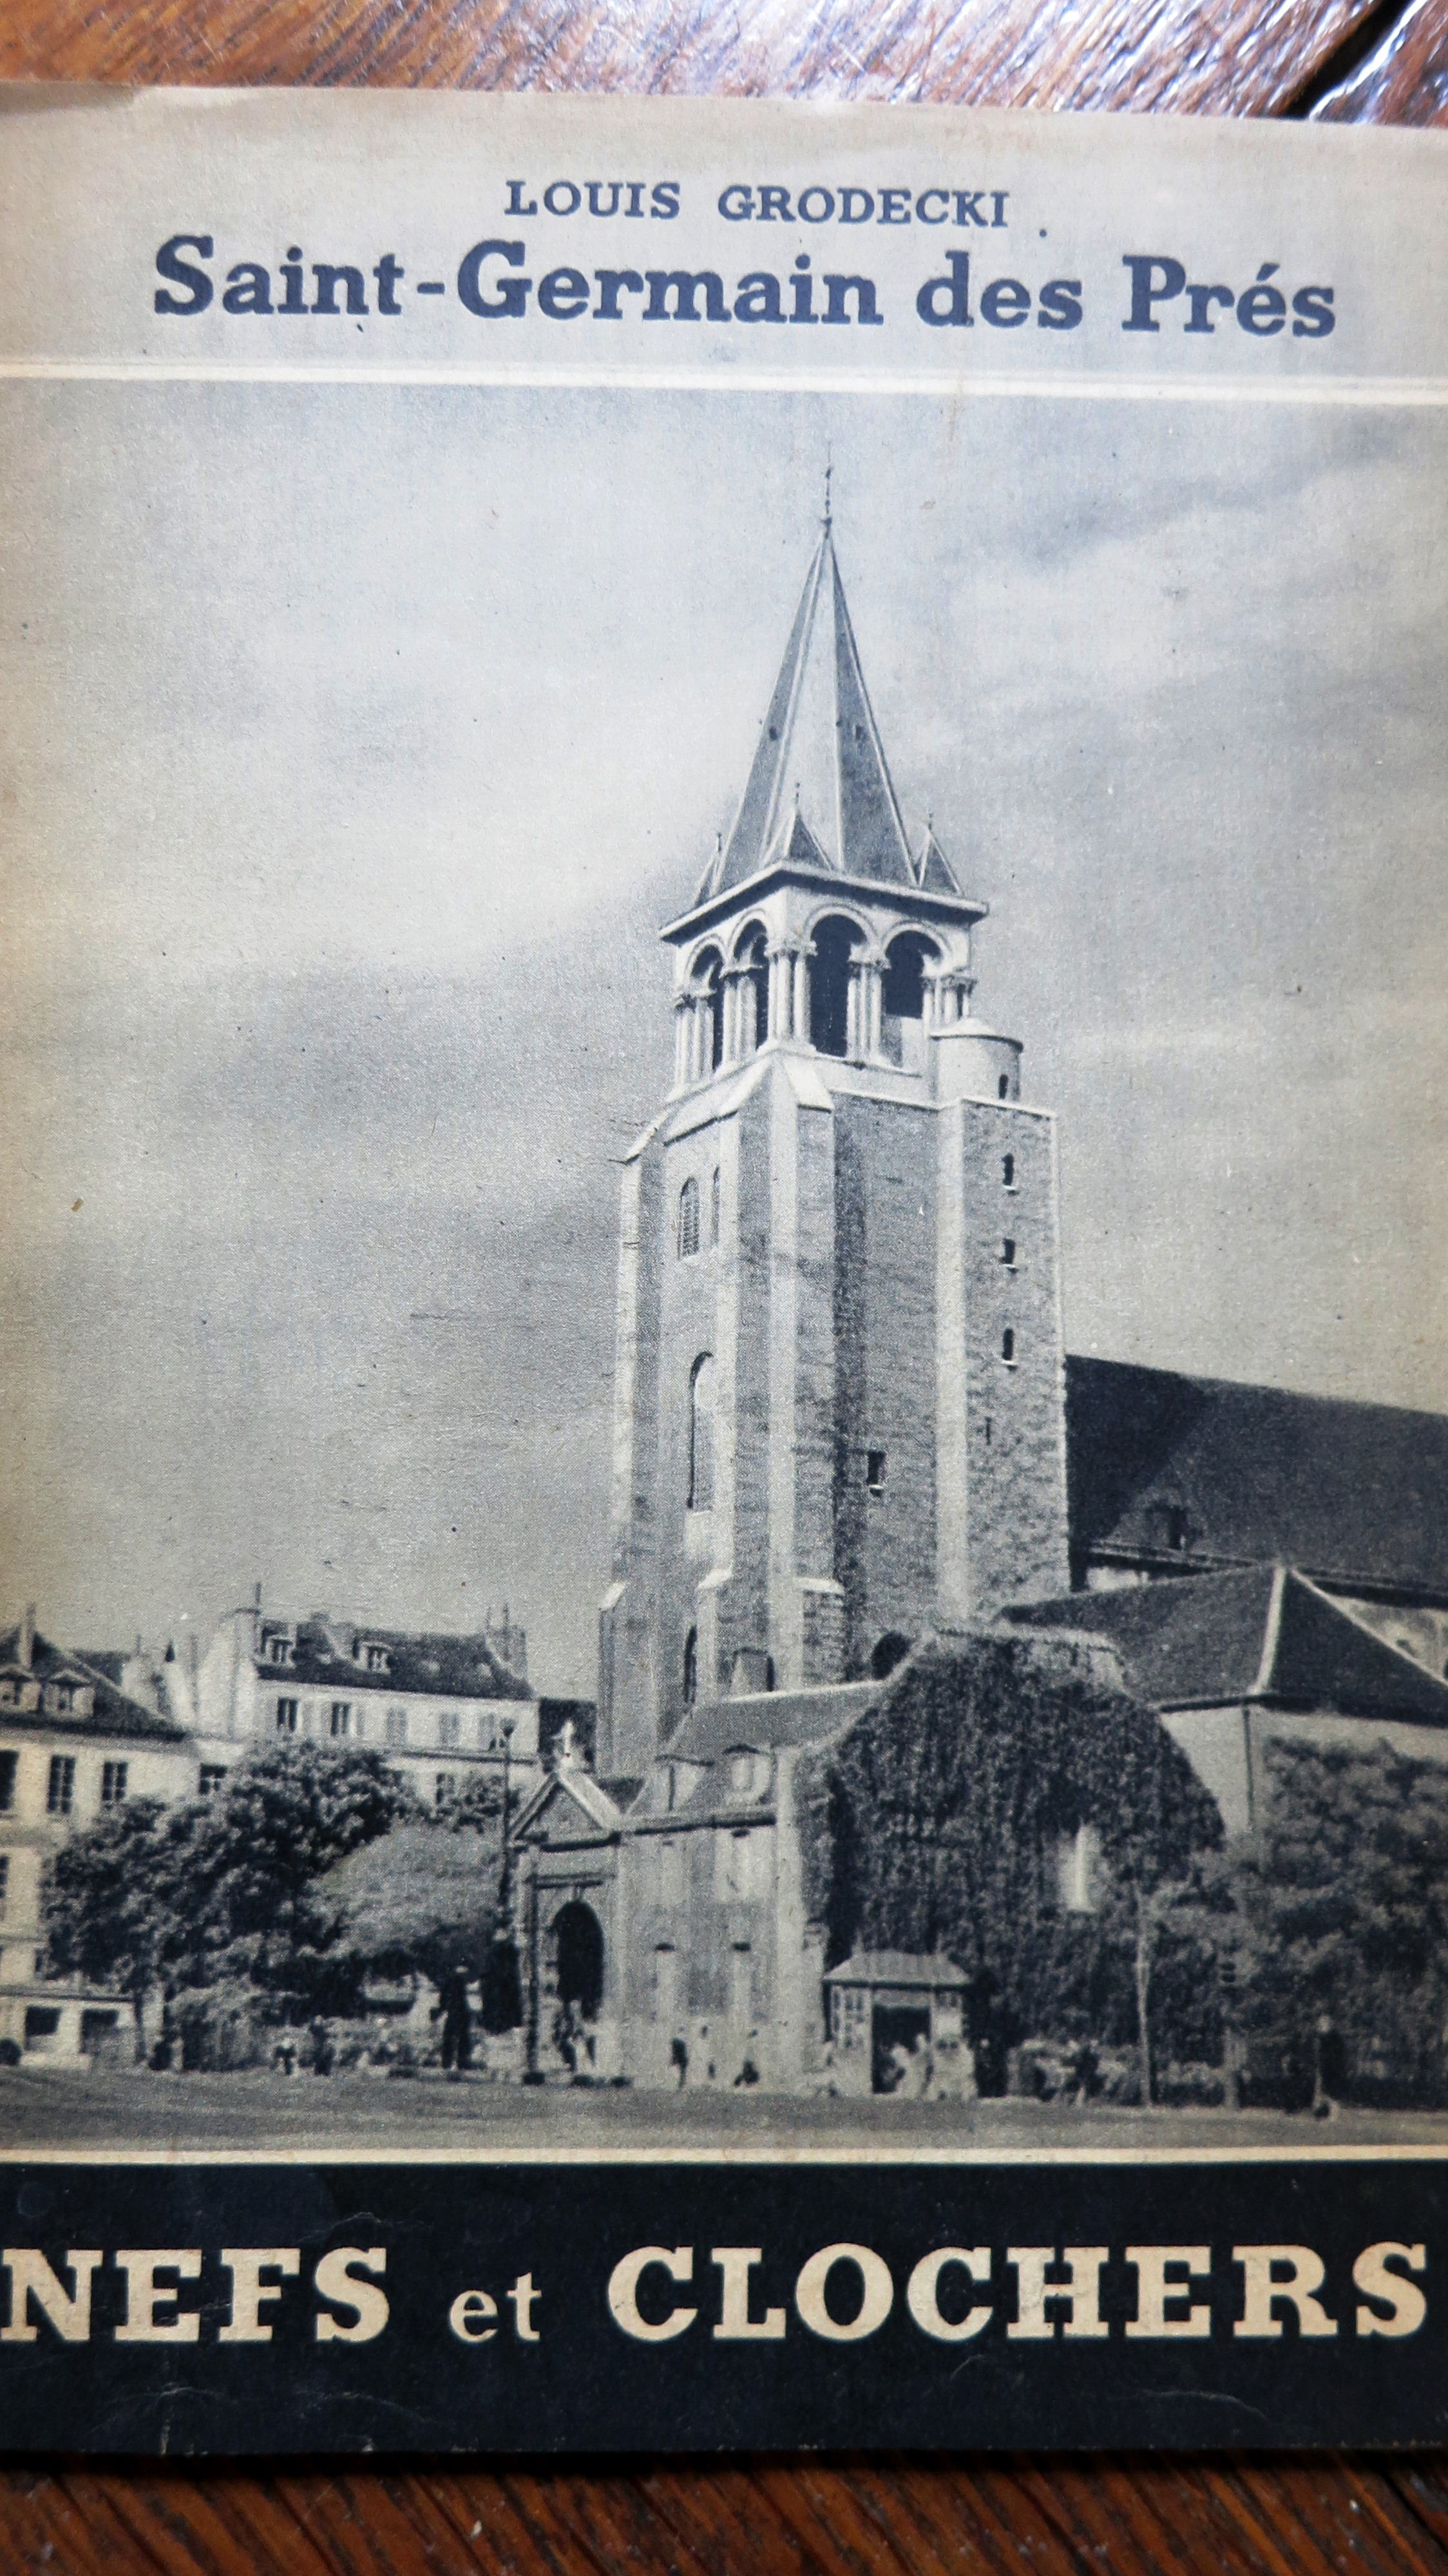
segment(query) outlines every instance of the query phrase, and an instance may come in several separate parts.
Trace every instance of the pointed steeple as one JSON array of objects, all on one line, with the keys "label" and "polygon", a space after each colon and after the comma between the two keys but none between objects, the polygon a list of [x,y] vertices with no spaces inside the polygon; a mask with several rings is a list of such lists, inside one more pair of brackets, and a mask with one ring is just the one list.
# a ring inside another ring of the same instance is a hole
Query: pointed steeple
[{"label": "pointed steeple", "polygon": [[[909,887],[918,881],[865,683],[835,554],[827,486],[825,516],[735,823],[698,892],[701,902],[757,876],[768,864],[786,859],[861,881]],[[802,856],[801,838],[812,854]]]}]

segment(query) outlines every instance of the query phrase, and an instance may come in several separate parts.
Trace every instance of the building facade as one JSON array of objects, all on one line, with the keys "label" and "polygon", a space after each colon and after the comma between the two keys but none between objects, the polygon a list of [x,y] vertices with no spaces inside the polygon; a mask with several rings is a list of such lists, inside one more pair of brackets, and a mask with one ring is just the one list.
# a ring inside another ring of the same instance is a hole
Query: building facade
[{"label": "building facade", "polygon": [[202,1791],[220,1782],[230,1764],[261,1744],[307,1740],[378,1747],[426,1806],[444,1805],[477,1779],[521,1767],[523,1786],[530,1786],[539,1758],[538,1704],[527,1682],[526,1634],[507,1617],[473,1635],[402,1632],[318,1612],[293,1620],[263,1609],[259,1588],[253,1604],[224,1618],[198,1670],[194,1723]]},{"label": "building facade", "polygon": [[0,1639],[0,2044],[32,2056],[74,2063],[121,2043],[134,2024],[130,2000],[43,1979],[42,1889],[46,1867],[71,1833],[137,1796],[176,1801],[197,1795],[200,1765],[194,1740],[164,1707],[162,1685],[145,1656],[68,1653],[38,1633],[32,1609]]}]

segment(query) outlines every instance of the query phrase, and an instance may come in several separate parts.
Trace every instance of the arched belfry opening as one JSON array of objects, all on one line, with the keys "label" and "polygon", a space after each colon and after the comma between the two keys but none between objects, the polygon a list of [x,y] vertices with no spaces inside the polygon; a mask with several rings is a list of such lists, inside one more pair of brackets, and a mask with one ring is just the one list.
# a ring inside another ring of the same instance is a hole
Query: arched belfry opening
[{"label": "arched belfry opening", "polygon": [[810,1019],[809,1036],[818,1052],[841,1058],[850,1050],[850,991],[853,955],[862,938],[856,924],[833,915],[817,925],[814,932],[810,979]]},{"label": "arched belfry opening", "polygon": [[882,1052],[889,1061],[910,1072],[925,1071],[925,1036],[928,971],[939,964],[939,951],[934,941],[917,932],[907,931],[894,938],[888,947],[882,991]]}]

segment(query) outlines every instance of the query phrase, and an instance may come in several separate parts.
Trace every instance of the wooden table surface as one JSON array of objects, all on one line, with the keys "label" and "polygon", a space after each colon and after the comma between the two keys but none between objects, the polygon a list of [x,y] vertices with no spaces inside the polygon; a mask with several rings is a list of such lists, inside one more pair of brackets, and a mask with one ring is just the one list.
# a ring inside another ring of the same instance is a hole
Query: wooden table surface
[{"label": "wooden table surface", "polygon": [[[965,2576],[978,2569],[1033,2576],[1129,2576],[1171,2569],[1249,2576],[1448,2576],[1448,2460],[1327,2457],[947,2459],[887,2457],[458,2467],[448,2462],[251,2466],[36,2464],[0,2470],[0,2576],[119,2576],[119,2571],[305,2571],[307,2576],[399,2576],[399,2571],[507,2570],[507,2576],[732,2576],[757,2568],[818,2576]],[[0,77],[117,82],[316,83],[795,95],[1448,124],[1448,0],[972,0],[204,0],[0,0]]]}]

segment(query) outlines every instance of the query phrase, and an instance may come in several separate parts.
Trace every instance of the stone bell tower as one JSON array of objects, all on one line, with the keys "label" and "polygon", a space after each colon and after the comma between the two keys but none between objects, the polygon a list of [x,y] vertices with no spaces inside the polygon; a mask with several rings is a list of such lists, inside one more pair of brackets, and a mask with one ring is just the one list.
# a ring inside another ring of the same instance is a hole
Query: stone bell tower
[{"label": "stone bell tower", "polygon": [[660,934],[676,955],[674,1089],[624,1165],[616,1365],[612,1581],[601,1609],[599,1766],[605,1777],[640,1773],[691,1703],[881,1674],[923,1632],[987,1619],[1003,1604],[1067,1589],[1064,1408],[1052,1119],[1020,1099],[1020,1045],[974,1016],[970,936],[987,907],[963,895],[931,829],[910,848],[865,685],[826,516],[736,819],[688,910]]}]

